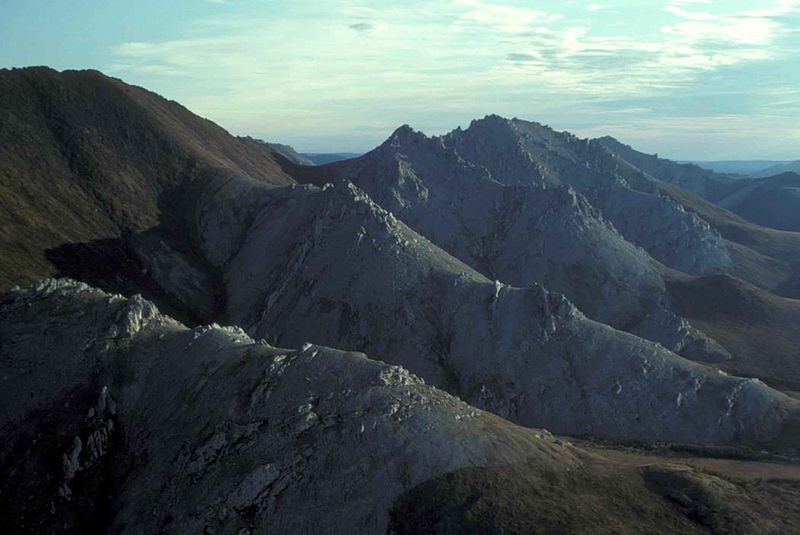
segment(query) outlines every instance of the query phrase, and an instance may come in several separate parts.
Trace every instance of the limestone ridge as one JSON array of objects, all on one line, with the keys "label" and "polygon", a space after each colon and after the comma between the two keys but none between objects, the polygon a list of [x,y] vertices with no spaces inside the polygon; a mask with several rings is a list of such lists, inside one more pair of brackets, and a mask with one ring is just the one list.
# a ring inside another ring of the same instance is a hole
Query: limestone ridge
[{"label": "limestone ridge", "polygon": [[735,403],[729,415],[727,400],[743,381],[684,360],[663,347],[591,321],[564,297],[535,284],[520,289],[487,278],[420,236],[352,184],[341,182],[320,189],[313,186],[268,187],[234,177],[213,196],[203,197],[198,214],[198,240],[209,254],[209,263],[220,268],[226,295],[226,317],[256,338],[264,338],[277,345],[296,346],[306,341],[379,355],[469,402],[525,425],[547,427],[557,432],[620,438],[717,444],[768,443],[781,426],[783,410],[794,410],[791,400],[757,382],[746,389],[754,393],[745,404]]},{"label": "limestone ridge", "polygon": [[736,178],[727,174],[704,169],[694,164],[681,164],[660,158],[656,155],[650,155],[639,152],[610,136],[606,136],[595,140],[621,161],[634,166],[655,179],[670,182],[694,194],[706,199],[715,200],[725,195],[726,191],[735,184]]},{"label": "limestone ridge", "polygon": [[[482,120],[473,122],[469,129],[444,136],[456,150],[469,160],[486,167],[497,180],[506,183],[504,176],[511,175],[516,182],[527,183],[524,178],[532,167],[542,178],[533,180],[534,184],[570,185],[585,193],[628,240],[643,247],[656,259],[676,269],[693,273],[728,270],[731,261],[717,232],[699,218],[679,209],[658,195],[651,179],[640,170],[620,162],[600,143],[594,140],[581,139],[567,132],[558,132],[537,123],[516,119],[508,120],[493,115]],[[607,196],[621,193],[626,195],[625,209],[630,217],[643,219],[638,226],[632,227],[620,219],[617,211],[606,211],[603,202]],[[663,236],[660,242],[640,240],[642,236],[653,236],[669,225],[686,227],[687,233]],[[659,219],[648,221],[646,217],[654,205],[662,204]],[[684,264],[680,257],[668,255],[676,248],[693,259]],[[513,143],[517,148],[513,151],[495,146],[497,138],[506,144]],[[504,136],[497,136],[498,129],[506,132]]]},{"label": "limestone ridge", "polygon": [[693,164],[682,164],[640,152],[611,137],[605,137],[597,140],[619,159],[637,167],[658,180],[670,183],[725,208],[751,222],[770,228],[788,231],[800,231],[800,174],[800,162],[773,166],[758,173],[753,177],[721,173],[705,169]]},{"label": "limestone ridge", "polygon": [[[598,145],[585,142],[533,124],[490,117],[440,138],[430,138],[405,126],[397,130],[385,143],[365,156],[325,167],[329,177],[352,181],[377,202],[421,234],[482,273],[518,287],[538,282],[565,294],[592,318],[646,337],[693,358],[716,361],[725,359],[725,353],[692,328],[671,311],[664,283],[648,252],[628,241],[615,227],[623,227],[642,244],[662,251],[662,258],[673,257],[682,265],[704,270],[719,257],[728,258],[720,239],[708,224],[670,200],[629,188],[623,176],[605,171],[619,167],[614,158]],[[541,148],[521,126],[542,134]],[[580,166],[573,162],[581,157],[594,163]]]},{"label": "limestone ridge", "polygon": [[[98,506],[110,511],[105,529],[113,531],[157,532],[167,527],[180,533],[200,533],[205,529],[232,534],[253,525],[269,532],[384,532],[393,500],[417,484],[464,467],[529,462],[557,470],[568,470],[577,463],[573,448],[543,431],[520,429],[429,386],[405,370],[358,355],[307,344],[292,350],[275,348],[236,329],[214,325],[189,329],[160,313],[149,301],[106,294],[74,280],[47,280],[29,290],[17,290],[3,296],[0,311],[3,389],[0,395],[0,429],[6,439],[0,447],[0,506],[6,527],[70,532],[102,528]],[[315,507],[298,515],[297,504],[306,503],[311,495]],[[57,459],[58,471],[49,473],[49,459]],[[25,456],[12,455],[23,447]]]},{"label": "limestone ridge", "polygon": [[[323,530],[336,533],[385,532],[390,509],[399,496],[422,483],[467,467],[525,465],[540,473],[558,474],[582,467],[584,453],[544,431],[523,429],[473,407],[427,384],[406,370],[358,355],[307,343],[291,350],[277,348],[234,327],[204,326],[190,329],[161,314],[151,302],[104,293],[77,281],[48,279],[27,290],[16,289],[0,297],[0,344],[4,387],[0,393],[0,430],[7,439],[0,447],[0,508],[11,525],[37,531],[136,530],[156,532],[168,526],[180,534],[213,530],[222,533]],[[586,321],[565,299],[538,288],[521,291],[486,282],[471,302],[446,307],[469,319],[481,308],[502,319],[537,317],[513,333],[493,332],[499,344],[543,344],[555,354],[560,343],[567,361],[538,360],[536,376],[513,375],[527,390],[513,395],[502,389],[503,371],[531,361],[531,355],[507,355],[504,363],[484,357],[495,353],[475,344],[476,339],[454,340],[474,354],[475,402],[512,417],[534,406],[545,413],[591,411],[584,421],[607,425],[606,419],[628,420],[621,408],[629,405],[638,411],[629,424],[690,434],[696,439],[725,443],[769,440],[797,409],[756,380],[735,379],[684,361],[628,334],[609,337],[610,328]],[[570,339],[579,336],[606,346],[586,359],[569,349]],[[564,382],[579,384],[588,405],[577,404],[568,386],[550,381],[571,369]],[[614,380],[617,373],[640,375],[630,382]],[[614,355],[619,348],[626,357],[597,360],[599,355]],[[298,503],[315,505],[298,515]],[[637,356],[628,343],[641,345],[642,355]],[[548,389],[558,393],[545,405]],[[472,286],[444,280],[445,286]],[[534,338],[520,338],[535,329]]]}]

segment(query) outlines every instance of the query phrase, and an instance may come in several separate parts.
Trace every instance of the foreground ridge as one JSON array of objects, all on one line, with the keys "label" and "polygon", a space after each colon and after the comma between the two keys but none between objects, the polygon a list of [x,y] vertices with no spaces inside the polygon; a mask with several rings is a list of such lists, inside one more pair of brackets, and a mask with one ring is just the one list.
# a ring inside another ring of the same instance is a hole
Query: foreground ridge
[{"label": "foreground ridge", "polygon": [[[160,313],[154,305],[138,296],[126,299],[69,279],[48,280],[0,296],[0,350],[8,357],[0,368],[5,386],[0,393],[0,431],[6,439],[0,448],[0,509],[5,527],[14,532],[88,532],[261,533],[323,531],[329,533],[410,533],[433,530],[444,533],[494,529],[529,532],[534,529],[586,531],[602,514],[619,530],[702,533],[710,526],[725,526],[730,533],[793,525],[790,511],[773,508],[767,517],[758,501],[784,488],[775,483],[745,486],[719,475],[710,475],[690,465],[667,461],[640,467],[635,455],[575,446],[542,430],[524,429],[475,408],[425,383],[405,370],[363,356],[306,343],[296,350],[277,349],[235,327],[205,326],[190,329]],[[680,491],[699,496],[698,507],[716,506],[714,517],[695,517],[691,511],[671,506],[664,498]],[[500,479],[513,488],[514,497],[493,486]],[[589,510],[581,506],[587,498],[594,504]]]}]

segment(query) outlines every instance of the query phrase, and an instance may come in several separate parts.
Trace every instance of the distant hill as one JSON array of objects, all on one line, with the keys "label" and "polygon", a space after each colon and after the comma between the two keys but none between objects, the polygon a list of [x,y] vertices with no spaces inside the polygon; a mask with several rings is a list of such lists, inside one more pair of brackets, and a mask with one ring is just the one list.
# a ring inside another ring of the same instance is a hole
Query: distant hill
[{"label": "distant hill", "polygon": [[718,202],[719,205],[730,210],[755,223],[780,230],[800,231],[800,175],[792,172],[787,172],[776,176],[743,181],[735,191]]},{"label": "distant hill", "polygon": [[768,160],[731,160],[727,161],[680,161],[679,163],[696,165],[706,169],[726,174],[746,176],[757,176],[770,167],[784,165],[792,162]]},{"label": "distant hill", "polygon": [[610,137],[598,140],[618,157],[661,181],[671,183],[737,214],[753,223],[778,230],[800,231],[800,176],[793,172],[787,171],[774,176],[770,173],[784,169],[800,169],[800,161],[770,167],[757,173],[764,178],[750,178],[711,171],[692,164],[682,164],[640,152]]},{"label": "distant hill", "polygon": [[800,174],[800,160],[796,161],[790,162],[785,162],[773,165],[754,174],[757,177],[768,177],[776,175],[783,174],[788,172]]},{"label": "distant hill", "polygon": [[346,152],[344,153],[304,153],[301,155],[311,161],[313,165],[323,165],[343,160],[350,159],[360,156],[360,153],[350,153]]},{"label": "distant hill", "polygon": [[289,145],[271,142],[266,142],[247,136],[245,139],[254,141],[258,143],[263,143],[279,155],[293,163],[299,165],[315,165],[312,161],[297,152],[293,147]]}]

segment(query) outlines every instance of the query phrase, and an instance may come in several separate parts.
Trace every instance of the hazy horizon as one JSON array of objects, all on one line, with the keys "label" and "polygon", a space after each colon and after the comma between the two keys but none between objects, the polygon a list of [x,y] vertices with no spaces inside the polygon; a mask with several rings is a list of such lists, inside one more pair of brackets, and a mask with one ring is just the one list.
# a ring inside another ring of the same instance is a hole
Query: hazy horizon
[{"label": "hazy horizon", "polygon": [[73,4],[49,0],[10,1],[0,4],[0,29],[6,40],[0,52],[0,67],[47,65],[60,70],[93,68],[171,98],[237,134],[288,144],[303,152],[367,152],[403,123],[430,135],[438,135],[490,113],[536,121],[586,137],[610,135],[642,151],[680,160],[798,160],[796,141],[800,135],[800,0],[773,0],[755,8],[745,1],[670,0],[647,2],[491,2],[479,0],[451,0],[435,4],[412,1],[401,6],[355,1],[332,2],[245,0],[182,0],[165,4],[149,0],[126,6],[123,16],[114,2],[89,1]]}]

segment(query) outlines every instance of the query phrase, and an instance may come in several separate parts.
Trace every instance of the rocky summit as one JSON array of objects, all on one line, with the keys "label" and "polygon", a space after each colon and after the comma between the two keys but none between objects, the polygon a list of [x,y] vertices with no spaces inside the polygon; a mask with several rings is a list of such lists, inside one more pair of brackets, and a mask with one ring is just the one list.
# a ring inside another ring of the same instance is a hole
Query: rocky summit
[{"label": "rocky summit", "polygon": [[429,136],[403,125],[372,151],[356,157],[307,158],[285,144],[235,136],[173,102],[97,71],[0,70],[0,509],[0,532],[14,533],[792,533],[800,521],[800,364],[800,234],[753,215],[775,205],[774,218],[791,211],[793,179],[742,179],[645,155],[610,138],[585,139],[533,122],[490,115],[441,136]]}]

